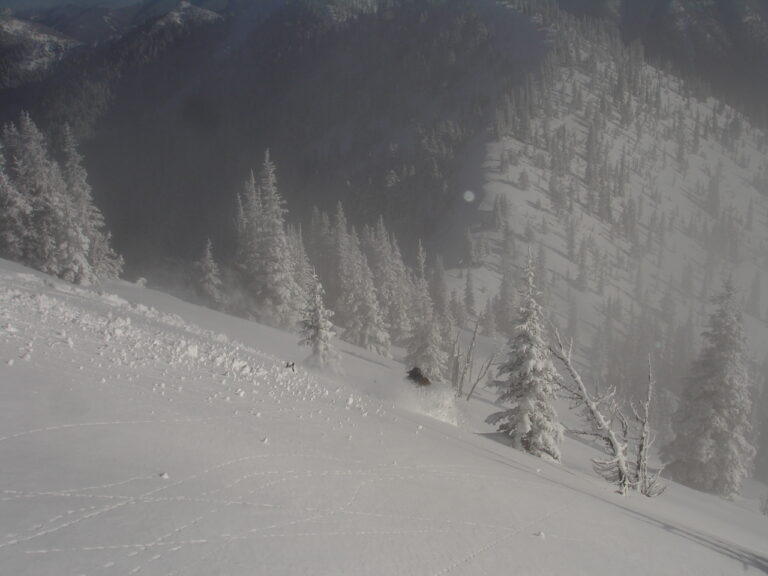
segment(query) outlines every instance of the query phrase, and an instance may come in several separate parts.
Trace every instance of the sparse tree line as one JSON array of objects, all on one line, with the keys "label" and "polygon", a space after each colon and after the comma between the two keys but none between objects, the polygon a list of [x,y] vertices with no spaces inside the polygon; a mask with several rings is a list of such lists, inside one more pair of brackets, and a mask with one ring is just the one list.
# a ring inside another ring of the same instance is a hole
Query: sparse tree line
[{"label": "sparse tree line", "polygon": [[308,363],[338,370],[338,354],[333,350],[332,335],[336,334],[343,340],[383,356],[390,356],[393,345],[405,348],[406,364],[419,367],[427,378],[434,382],[449,381],[449,365],[457,329],[467,325],[474,300],[471,272],[467,272],[467,287],[462,295],[449,291],[441,258],[436,258],[432,267],[428,264],[426,252],[419,243],[413,267],[406,264],[395,236],[380,217],[374,226],[365,225],[359,230],[349,224],[342,203],[338,204],[333,215],[315,208],[306,227],[291,227],[286,222],[287,210],[278,186],[276,167],[267,152],[258,173],[251,173],[236,201],[236,247],[232,255],[217,262],[211,240],[207,241],[201,256],[194,266],[194,283],[200,296],[207,305],[287,330],[300,329],[304,343],[314,351]]},{"label": "sparse tree line", "polygon": [[[646,387],[640,403],[621,401],[615,383],[601,388],[586,385],[573,356],[573,340],[565,341],[556,329],[549,330],[536,281],[536,263],[530,253],[525,271],[526,281],[519,294],[519,302],[509,343],[509,359],[498,368],[501,378],[492,382],[499,391],[499,401],[511,407],[489,416],[488,421],[513,440],[517,447],[537,456],[559,461],[564,431],[553,404],[557,397],[567,398],[581,411],[587,428],[572,433],[594,439],[604,450],[605,456],[593,460],[595,471],[618,488],[621,494],[633,488],[650,497],[660,495],[666,488],[660,474],[695,488],[728,497],[736,495],[752,470],[756,454],[756,435],[752,425],[752,398],[754,389],[747,368],[746,347],[741,318],[734,288],[729,277],[713,302],[715,308],[702,335],[703,346],[688,369],[677,409],[669,416],[672,438],[661,447],[660,456],[665,466],[654,472],[649,466],[649,453],[655,439],[653,410],[657,409],[655,373],[649,356],[646,366]],[[556,370],[554,359],[564,368],[564,376]]]},{"label": "sparse tree line", "polygon": [[101,213],[95,205],[75,139],[69,129],[65,127],[60,144],[54,147],[26,113],[22,113],[17,123],[12,123],[4,127],[0,141],[0,256],[20,262],[33,268],[77,284],[86,285],[97,283],[101,280],[120,276],[123,265],[122,258],[112,249],[110,236]]},{"label": "sparse tree line", "polygon": [[[707,108],[690,99],[696,88],[683,81],[677,85],[685,103],[676,105],[665,92],[671,78],[646,66],[640,45],[625,46],[616,34],[598,22],[573,18],[561,12],[555,2],[522,2],[515,3],[523,12],[538,16],[543,27],[557,30],[549,57],[539,73],[511,92],[496,111],[496,130],[500,140],[511,137],[520,143],[502,148],[499,171],[524,192],[534,185],[546,193],[540,224],[529,220],[523,237],[530,246],[537,246],[536,263],[546,260],[544,242],[554,225],[563,230],[569,266],[561,275],[535,263],[540,302],[545,309],[558,282],[565,282],[569,312],[564,341],[577,340],[588,379],[603,384],[600,391],[586,388],[607,422],[618,431],[615,443],[603,436],[609,456],[598,468],[612,479],[649,486],[651,481],[632,480],[644,459],[628,458],[626,450],[641,452],[642,429],[657,429],[668,477],[727,496],[737,492],[753,463],[758,427],[765,428],[760,409],[752,409],[752,402],[763,404],[747,373],[751,362],[738,338],[729,340],[731,363],[719,373],[710,365],[710,378],[723,396],[709,395],[710,403],[739,402],[741,408],[707,412],[713,421],[700,423],[695,435],[684,430],[696,426],[684,408],[698,394],[690,379],[702,357],[712,354],[710,338],[715,317],[704,320],[723,259],[735,264],[750,256],[747,234],[765,204],[757,197],[744,212],[726,204],[722,190],[722,166],[706,167],[707,179],[688,194],[696,207],[686,223],[676,208],[665,212],[660,205],[663,193],[653,170],[671,161],[682,175],[688,174],[688,159],[715,143],[739,166],[748,167],[743,144],[751,139],[764,150],[765,137],[747,128],[739,114],[724,106]],[[664,287],[649,269],[649,261],[662,269],[665,257],[676,250],[673,234],[682,231],[700,244],[709,256],[699,272],[689,261]],[[579,320],[578,293],[608,294],[592,343],[581,333],[585,323]],[[503,284],[515,242],[506,226],[509,208],[500,196],[495,203],[491,226],[501,234],[500,269]],[[731,286],[729,299],[735,324],[741,326],[738,309],[762,320],[761,273],[758,269],[744,307]],[[648,354],[653,351],[656,408],[644,417],[643,405],[631,406],[632,398],[646,397],[643,385],[649,378]],[[619,130],[636,133],[636,146],[617,147],[613,140]],[[679,296],[698,298],[700,305],[680,314]],[[585,131],[568,122],[558,123],[562,109],[577,115]],[[705,324],[704,349],[696,355],[696,328]],[[615,254],[602,247],[595,238],[602,232],[613,241]],[[753,179],[758,193],[764,189],[760,175],[766,170],[759,162]],[[727,438],[713,429],[726,419],[732,432]],[[568,344],[553,349],[562,361],[570,357]],[[630,285],[631,305],[619,287],[626,281]],[[683,459],[684,444],[696,454]],[[547,178],[532,176],[530,164]],[[643,181],[642,191],[629,183]],[[699,444],[685,442],[697,435]],[[641,142],[649,133],[651,145]]]}]

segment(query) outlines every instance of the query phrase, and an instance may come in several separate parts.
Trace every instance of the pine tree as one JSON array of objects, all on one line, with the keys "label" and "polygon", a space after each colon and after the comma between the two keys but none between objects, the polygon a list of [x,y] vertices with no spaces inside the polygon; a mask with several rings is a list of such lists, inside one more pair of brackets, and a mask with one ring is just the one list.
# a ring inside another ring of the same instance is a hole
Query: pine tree
[{"label": "pine tree", "polygon": [[6,126],[3,137],[10,161],[9,172],[18,192],[29,204],[30,212],[26,222],[28,233],[22,256],[22,262],[46,273],[57,275],[61,272],[60,264],[61,260],[57,233],[61,228],[60,189],[56,190],[55,171],[48,155],[46,143],[43,135],[32,121],[28,114],[22,112],[18,127],[13,124]]},{"label": "pine tree", "polygon": [[745,364],[745,339],[743,335],[742,320],[736,308],[733,284],[730,278],[725,282],[723,291],[715,299],[716,311],[710,316],[708,328],[702,333],[704,344],[688,375],[679,408],[674,416],[672,426],[675,437],[662,451],[662,456],[667,465],[667,474],[675,480],[695,488],[728,497],[738,494],[751,468],[756,451],[751,443],[752,431],[750,421],[752,406],[750,384]]},{"label": "pine tree", "polygon": [[389,328],[392,340],[396,342],[402,342],[407,338],[410,328],[406,303],[408,290],[407,271],[397,248],[395,239],[387,230],[382,217],[380,217],[375,228],[365,228],[363,236],[366,256],[373,275],[375,289],[382,315]]},{"label": "pine tree", "polygon": [[213,256],[213,246],[211,240],[208,239],[202,255],[200,259],[195,265],[195,270],[196,274],[195,281],[196,289],[207,305],[215,309],[223,308],[224,303],[224,298],[222,292],[222,281],[220,277],[219,268]]},{"label": "pine tree", "polygon": [[324,304],[324,291],[318,276],[313,271],[309,295],[300,323],[301,339],[299,343],[312,349],[311,355],[304,362],[308,367],[336,374],[341,373],[340,356],[332,343],[334,335],[332,320],[333,311],[327,309]]},{"label": "pine tree", "polygon": [[70,131],[64,130],[63,167],[50,157],[46,139],[27,113],[21,113],[18,125],[10,124],[4,129],[3,140],[10,163],[6,172],[4,158],[0,167],[0,203],[4,209],[0,220],[0,232],[4,254],[42,271],[79,284],[89,284],[101,278],[118,276],[122,269],[122,259],[113,252],[110,246],[110,235],[103,230],[104,223],[100,213],[93,203],[85,169]]},{"label": "pine tree", "polygon": [[22,258],[24,263],[44,272],[74,281],[88,282],[90,278],[90,269],[81,244],[82,234],[77,225],[72,204],[66,190],[66,185],[59,165],[50,158],[46,139],[27,113],[21,113],[18,128],[12,124],[6,127],[4,134],[4,142],[9,151],[11,176],[19,193],[29,203],[30,213],[27,221],[28,233]]},{"label": "pine tree", "polygon": [[69,126],[65,125],[62,152],[62,172],[67,188],[71,209],[71,223],[78,246],[87,256],[92,276],[88,281],[118,277],[122,270],[124,260],[111,248],[110,233],[106,231],[104,217],[93,201],[92,192],[83,163],[83,158],[78,150],[76,140]]},{"label": "pine tree", "polygon": [[347,237],[346,244],[342,298],[340,302],[346,321],[343,339],[387,358],[390,354],[390,337],[383,317],[380,310],[371,270],[363,253],[355,229]]},{"label": "pine tree", "polygon": [[294,327],[303,303],[303,296],[301,288],[296,282],[294,273],[296,265],[290,247],[286,230],[284,201],[277,188],[276,168],[267,150],[262,167],[255,198],[251,200],[250,211],[250,233],[252,245],[248,263],[252,284],[252,289],[259,307],[258,315],[264,322],[284,328]]},{"label": "pine tree", "polygon": [[486,422],[499,426],[499,430],[513,438],[517,447],[537,456],[547,456],[555,461],[561,460],[559,446],[563,438],[563,429],[558,420],[556,412],[552,404],[556,397],[559,376],[552,363],[543,328],[543,312],[537,301],[538,293],[535,283],[535,271],[533,259],[530,254],[526,271],[527,283],[520,295],[522,303],[519,310],[515,332],[510,341],[510,358],[500,369],[500,374],[507,374],[507,380],[495,383],[500,392],[499,402],[515,402],[513,408],[490,415]]},{"label": "pine tree", "polygon": [[446,353],[439,318],[435,315],[429,315],[418,320],[408,344],[405,362],[408,367],[419,367],[424,375],[434,383],[443,381],[446,377],[448,364],[448,354]]},{"label": "pine tree", "polygon": [[435,312],[427,280],[426,262],[427,256],[422,244],[419,242],[417,252],[417,260],[416,275],[413,281],[413,304],[412,319],[414,327],[411,335],[407,342],[406,364],[410,367],[419,367],[428,378],[433,381],[442,381],[446,375],[448,359],[445,349],[445,344],[442,332],[441,318]]},{"label": "pine tree", "polygon": [[6,172],[5,167],[5,160],[2,148],[0,146],[0,257],[19,261],[23,256],[27,237],[26,222],[30,213],[30,206],[18,191]]}]

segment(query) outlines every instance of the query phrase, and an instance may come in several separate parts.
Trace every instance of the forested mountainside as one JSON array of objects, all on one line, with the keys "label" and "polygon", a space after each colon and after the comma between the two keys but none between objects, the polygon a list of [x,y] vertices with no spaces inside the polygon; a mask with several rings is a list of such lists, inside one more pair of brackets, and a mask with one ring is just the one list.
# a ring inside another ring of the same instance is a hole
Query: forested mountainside
[{"label": "forested mountainside", "polygon": [[[496,330],[514,316],[515,295],[509,288],[517,284],[529,249],[537,260],[538,277],[555,326],[576,342],[583,364],[596,382],[616,384],[624,398],[637,398],[647,378],[649,353],[654,360],[662,384],[659,423],[669,422],[688,367],[699,346],[699,335],[706,326],[710,300],[727,277],[732,276],[744,309],[756,391],[758,424],[768,405],[764,384],[768,375],[768,338],[766,286],[768,229],[768,135],[743,114],[682,79],[646,63],[641,45],[624,46],[617,31],[605,24],[584,21],[537,2],[519,2],[518,7],[538,19],[551,41],[551,51],[540,73],[510,95],[496,116],[497,141],[488,145],[483,207],[487,215],[469,245],[477,310],[495,311]],[[454,281],[458,290],[466,280],[467,271]]]},{"label": "forested mountainside", "polygon": [[768,68],[764,65],[768,52],[768,1],[760,0],[558,0],[561,6],[577,14],[586,14],[606,18],[620,25],[625,42],[639,40],[657,63],[672,62],[678,72],[684,74],[688,79],[701,78],[714,85],[720,94],[731,102],[750,111],[764,126],[768,118]]},{"label": "forested mountainside", "polygon": [[15,18],[8,14],[0,14],[0,91],[20,86],[44,78],[50,69],[79,44],[77,41],[53,29],[31,22]]},{"label": "forested mountainside", "polygon": [[[730,276],[745,312],[755,403],[766,407],[768,246],[768,137],[750,103],[708,86],[692,65],[684,77],[658,63],[664,43],[627,43],[620,24],[634,3],[568,4],[579,16],[562,11],[558,2],[440,0],[387,2],[299,0],[287,3],[183,2],[164,12],[160,1],[131,9],[149,15],[109,41],[92,45],[63,60],[46,80],[0,93],[0,113],[12,121],[25,108],[55,141],[65,120],[81,141],[90,180],[130,275],[186,270],[209,236],[225,269],[249,268],[239,251],[248,233],[244,213],[257,213],[259,183],[248,175],[261,161],[273,189],[276,169],[291,225],[307,224],[313,205],[323,209],[308,227],[308,253],[334,300],[344,306],[337,280],[342,268],[320,265],[321,249],[336,238],[355,248],[354,268],[366,270],[364,251],[377,246],[398,253],[389,231],[397,232],[407,262],[416,260],[416,272],[400,269],[399,300],[431,278],[433,302],[445,327],[482,325],[485,333],[503,342],[511,331],[523,266],[530,249],[549,319],[576,342],[578,360],[595,382],[614,384],[625,402],[636,396],[647,377],[649,353],[657,369],[662,409],[655,424],[667,436],[687,368],[698,350],[713,296]],[[695,39],[703,21],[714,22],[722,38],[741,35],[720,12],[719,2],[665,3]],[[733,3],[751,26],[759,38],[762,3]],[[383,341],[405,341],[390,322],[377,323]],[[450,305],[441,280],[445,261],[454,294]],[[380,269],[361,274],[366,287],[388,275]],[[353,323],[355,312],[351,309],[336,309],[339,324]],[[602,19],[582,18],[583,10],[597,7]],[[359,228],[380,218],[382,232]],[[300,245],[301,231],[293,227],[290,242]],[[724,66],[738,51],[724,48]],[[424,239],[428,251],[416,250],[416,239]],[[694,47],[698,59],[709,48]],[[767,473],[765,448],[760,466]]]},{"label": "forested mountainside", "polygon": [[[284,189],[292,206],[309,208],[316,203],[330,208],[341,199],[355,219],[373,220],[381,213],[402,235],[428,237],[457,196],[449,184],[468,141],[487,130],[498,94],[509,87],[542,53],[540,36],[526,19],[494,2],[451,0],[444,2],[396,2],[387,10],[372,12],[360,7],[355,18],[347,11],[313,2],[289,3],[266,14],[253,8],[229,18],[195,19],[163,28],[153,19],[118,40],[68,63],[54,79],[16,99],[17,94],[5,93],[5,101],[28,109],[46,128],[68,120],[77,135],[89,137],[84,147],[90,174],[108,219],[115,219],[115,241],[125,254],[129,268],[139,255],[154,254],[188,258],[187,246],[199,244],[200,234],[213,233],[218,244],[229,245],[232,239],[219,232],[234,215],[234,196],[256,160],[268,146],[283,175]],[[183,3],[183,14],[195,8]]]}]

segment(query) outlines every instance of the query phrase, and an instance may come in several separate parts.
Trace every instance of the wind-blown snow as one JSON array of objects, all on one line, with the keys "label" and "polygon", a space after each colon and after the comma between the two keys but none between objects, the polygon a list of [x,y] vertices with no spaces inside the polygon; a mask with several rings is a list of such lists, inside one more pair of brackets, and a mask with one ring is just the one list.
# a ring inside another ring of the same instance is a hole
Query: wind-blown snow
[{"label": "wind-blown snow", "polygon": [[295,336],[199,308],[134,285],[113,283],[100,292],[73,287],[7,262],[0,262],[0,497],[0,573],[33,575],[128,574],[188,575],[237,574],[578,574],[744,574],[768,572],[767,519],[759,514],[756,501],[728,502],[674,486],[661,499],[622,498],[587,470],[593,449],[568,439],[563,448],[565,464],[559,467],[516,451],[495,440],[481,420],[495,409],[484,390],[470,404],[455,408],[463,417],[459,428],[426,416],[402,378],[403,366],[350,347],[343,347],[346,381],[336,381],[285,368],[285,362],[304,358]]}]

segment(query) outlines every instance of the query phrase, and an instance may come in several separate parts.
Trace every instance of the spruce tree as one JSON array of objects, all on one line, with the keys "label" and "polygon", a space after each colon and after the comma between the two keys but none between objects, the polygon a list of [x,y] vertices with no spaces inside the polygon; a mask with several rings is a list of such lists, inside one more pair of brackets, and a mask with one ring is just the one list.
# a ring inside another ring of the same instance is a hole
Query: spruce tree
[{"label": "spruce tree", "polygon": [[12,260],[20,260],[23,255],[27,237],[26,222],[30,212],[30,208],[24,197],[20,194],[6,172],[5,167],[5,160],[2,148],[0,146],[0,257]]},{"label": "spruce tree", "polygon": [[500,369],[499,373],[508,375],[506,380],[495,382],[496,387],[500,390],[499,402],[514,402],[513,408],[495,413],[488,417],[487,422],[498,425],[498,429],[513,438],[517,447],[537,456],[547,456],[556,462],[560,460],[559,446],[563,438],[563,431],[553,405],[559,380],[559,376],[551,360],[550,353],[544,332],[544,313],[537,301],[539,295],[535,282],[535,269],[533,258],[529,255],[526,271],[527,282],[520,294],[521,301],[514,334],[510,340],[510,355],[508,360]]},{"label": "spruce tree", "polygon": [[266,322],[280,327],[289,328],[295,326],[303,301],[301,288],[296,282],[294,274],[296,266],[288,239],[285,223],[285,203],[277,187],[276,167],[266,151],[258,184],[256,203],[251,210],[260,209],[255,215],[254,231],[255,235],[253,274],[253,290],[260,308],[259,315]]},{"label": "spruce tree", "polygon": [[325,307],[324,300],[324,290],[317,275],[313,270],[309,294],[300,324],[300,332],[302,337],[300,344],[311,348],[311,354],[304,362],[308,367],[336,374],[341,373],[340,356],[332,343],[334,332],[331,320],[333,312]]},{"label": "spruce tree", "polygon": [[364,232],[364,243],[367,260],[373,275],[375,289],[382,316],[389,328],[392,340],[396,342],[402,342],[407,337],[410,327],[406,305],[407,297],[407,272],[393,237],[387,230],[382,217],[380,217],[375,228],[365,227]]},{"label": "spruce tree", "polygon": [[344,253],[344,270],[342,298],[340,302],[346,321],[343,336],[344,340],[386,357],[390,356],[390,337],[383,317],[380,310],[371,270],[363,253],[356,233],[353,229],[346,239],[346,249]]},{"label": "spruce tree", "polygon": [[66,184],[71,208],[71,219],[80,243],[87,256],[94,279],[117,278],[122,271],[123,260],[111,247],[111,237],[105,226],[104,217],[93,201],[92,191],[83,162],[83,158],[78,149],[76,140],[68,124],[64,130],[62,153],[62,174]]},{"label": "spruce tree", "polygon": [[667,463],[666,472],[672,479],[694,488],[729,497],[739,493],[743,482],[750,472],[756,451],[752,443],[752,430],[750,419],[752,410],[751,389],[745,362],[745,343],[741,316],[736,307],[734,288],[730,278],[725,282],[723,290],[713,301],[717,308],[710,317],[708,327],[702,334],[704,342],[698,358],[693,362],[687,378],[678,409],[673,418],[672,427],[675,437],[662,451],[662,458]]},{"label": "spruce tree", "polygon": [[224,298],[222,292],[222,281],[220,277],[219,268],[213,256],[213,246],[211,240],[208,239],[202,255],[199,261],[195,263],[195,271],[196,275],[195,280],[196,289],[207,305],[215,309],[223,308],[224,302]]},{"label": "spruce tree", "polygon": [[63,185],[60,172],[49,157],[45,138],[26,112],[21,114],[18,127],[13,124],[6,126],[3,137],[5,146],[8,150],[9,172],[18,192],[28,202],[30,210],[26,223],[28,233],[22,256],[22,262],[45,273],[59,276],[62,272],[65,257],[61,248],[63,239],[61,234],[64,229]]},{"label": "spruce tree", "polygon": [[418,367],[427,378],[434,383],[443,381],[446,377],[448,364],[448,356],[445,350],[440,321],[437,315],[432,314],[418,320],[408,344],[406,358],[406,364],[408,368]]}]

